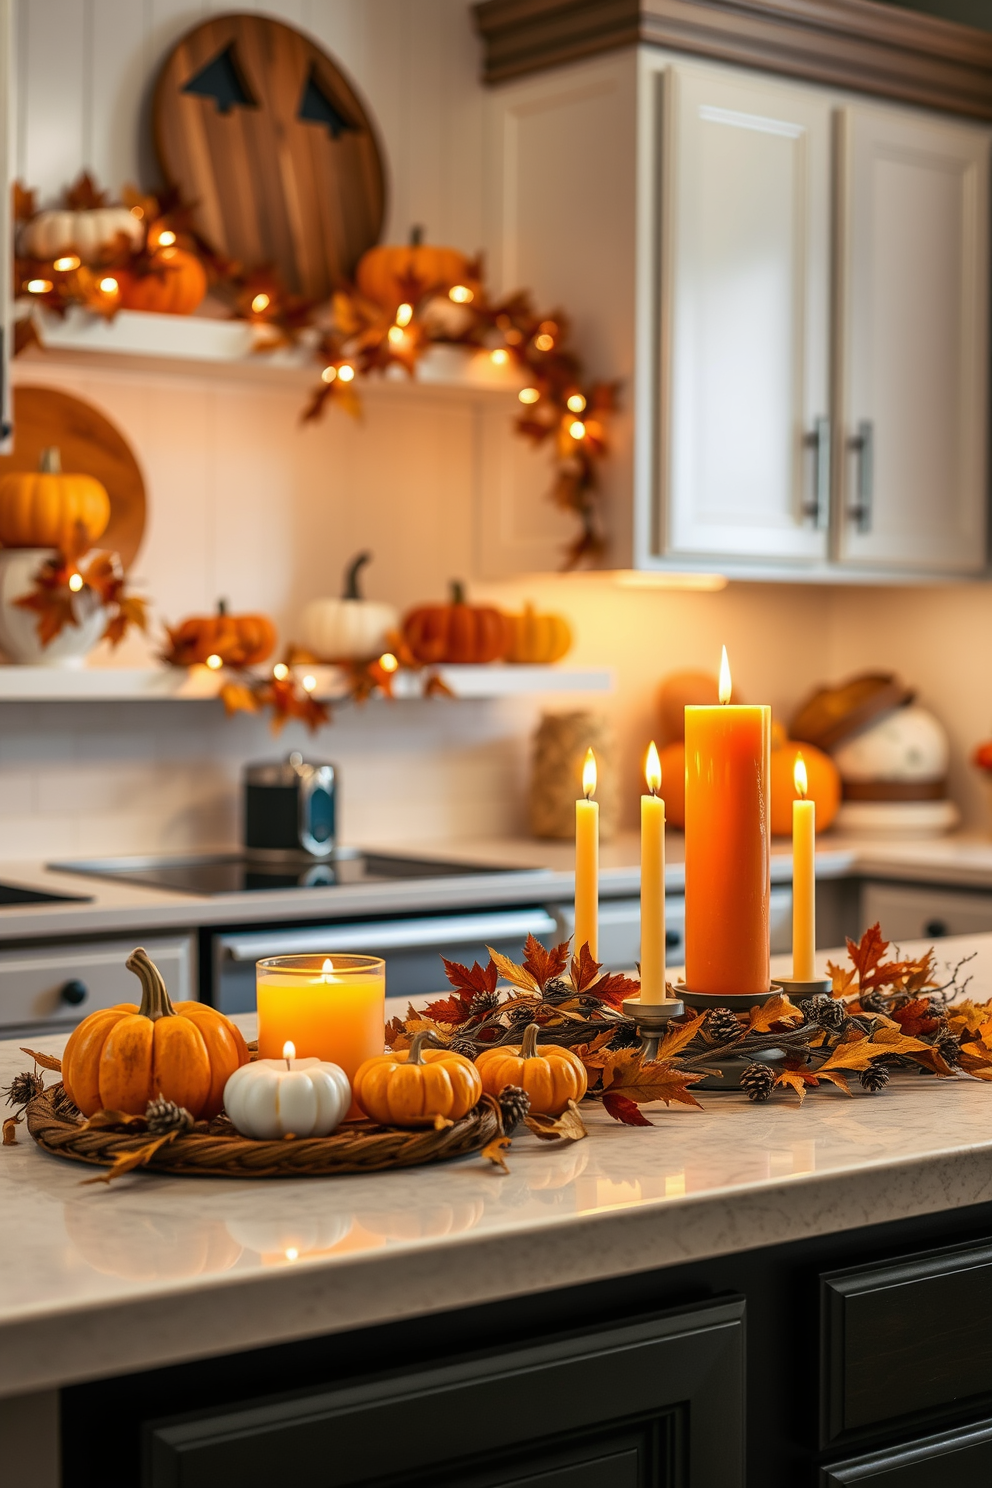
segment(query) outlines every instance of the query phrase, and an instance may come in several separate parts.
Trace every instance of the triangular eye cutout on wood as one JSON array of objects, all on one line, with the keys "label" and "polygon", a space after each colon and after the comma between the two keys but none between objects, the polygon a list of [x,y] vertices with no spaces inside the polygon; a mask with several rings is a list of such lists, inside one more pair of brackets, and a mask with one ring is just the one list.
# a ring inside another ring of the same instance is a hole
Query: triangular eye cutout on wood
[{"label": "triangular eye cutout on wood", "polygon": [[182,86],[182,93],[213,99],[219,112],[226,115],[235,106],[253,108],[258,106],[248,89],[238,62],[233,40],[227,48],[216,56]]},{"label": "triangular eye cutout on wood", "polygon": [[306,82],[296,117],[301,121],[318,123],[325,126],[333,139],[338,139],[343,132],[356,132],[356,126],[349,121],[321,87],[313,69],[311,69]]}]

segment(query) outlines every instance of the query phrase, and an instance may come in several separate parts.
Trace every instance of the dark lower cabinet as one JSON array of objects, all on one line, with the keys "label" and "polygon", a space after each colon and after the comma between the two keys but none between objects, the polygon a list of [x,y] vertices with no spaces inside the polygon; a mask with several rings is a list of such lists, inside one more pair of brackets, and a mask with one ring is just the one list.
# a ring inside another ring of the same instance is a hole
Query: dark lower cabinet
[{"label": "dark lower cabinet", "polygon": [[839,1488],[843,1485],[875,1485],[879,1488],[988,1488],[992,1481],[992,1420],[971,1427],[915,1440],[910,1443],[863,1455],[824,1469],[821,1474],[821,1488]]},{"label": "dark lower cabinet", "polygon": [[626,1326],[563,1336],[553,1341],[351,1383],[144,1424],[144,1488],[213,1488],[228,1483],[250,1488],[308,1481],[318,1463],[321,1488],[429,1488],[741,1488],[744,1483],[744,1350],[742,1298],[669,1313]]}]

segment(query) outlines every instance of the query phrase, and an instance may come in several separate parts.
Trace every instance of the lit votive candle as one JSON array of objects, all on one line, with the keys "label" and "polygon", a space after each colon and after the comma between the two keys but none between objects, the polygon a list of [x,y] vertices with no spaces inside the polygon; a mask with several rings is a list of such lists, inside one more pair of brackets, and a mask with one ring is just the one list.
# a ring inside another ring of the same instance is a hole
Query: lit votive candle
[{"label": "lit votive candle", "polygon": [[[368,1058],[384,1053],[385,965],[380,958],[344,954],[332,957],[304,955],[269,958],[256,963],[259,1058],[278,1058],[286,1041],[292,1041],[300,1058],[314,1057],[341,1066],[351,1083],[359,1066]],[[361,1109],[353,1103],[347,1115],[351,1120],[362,1116]]]},{"label": "lit votive candle", "polygon": [[254,1139],[271,1140],[294,1136],[302,1138],[328,1136],[344,1117],[351,1103],[351,1086],[343,1071],[338,1065],[313,1058],[296,1058],[293,1043],[286,1041],[280,1059],[260,1059],[241,1067],[230,1076],[224,1089],[224,1105],[229,1118],[239,1133]]}]

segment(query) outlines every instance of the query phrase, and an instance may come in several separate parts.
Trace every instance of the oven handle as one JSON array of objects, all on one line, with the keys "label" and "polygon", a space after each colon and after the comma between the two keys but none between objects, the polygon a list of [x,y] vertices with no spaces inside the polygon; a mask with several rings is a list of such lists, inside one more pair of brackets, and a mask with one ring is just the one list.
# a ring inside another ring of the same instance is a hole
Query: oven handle
[{"label": "oven handle", "polygon": [[542,908],[472,915],[370,922],[350,925],[225,936],[219,938],[220,950],[229,961],[251,963],[269,956],[345,951],[360,952],[397,951],[524,938],[528,934],[539,936],[557,931],[556,920]]}]

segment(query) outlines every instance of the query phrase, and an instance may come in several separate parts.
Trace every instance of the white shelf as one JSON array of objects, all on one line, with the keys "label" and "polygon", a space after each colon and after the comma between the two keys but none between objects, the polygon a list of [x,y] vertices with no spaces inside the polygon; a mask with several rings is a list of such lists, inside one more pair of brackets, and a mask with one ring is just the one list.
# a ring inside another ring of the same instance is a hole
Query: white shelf
[{"label": "white shelf", "polygon": [[[19,316],[33,316],[44,350],[31,348],[22,355],[28,358],[53,354],[64,360],[130,367],[164,368],[179,371],[218,369],[233,375],[262,378],[294,376],[312,382],[318,378],[319,365],[304,347],[267,352],[260,351],[262,327],[243,321],[120,310],[110,322],[75,307],[62,319],[38,306],[20,300],[16,308]],[[397,365],[383,375],[362,379],[355,384],[360,393],[411,386],[514,395],[523,384],[514,365],[496,366],[487,352],[457,345],[435,344],[419,359],[412,379]]]},{"label": "white shelf", "polygon": [[[216,699],[222,682],[218,675],[202,666],[186,670],[162,668],[70,668],[0,665],[0,701],[192,701]],[[615,678],[609,669],[570,669],[553,666],[490,666],[444,666],[437,670],[456,698],[477,700],[547,693],[610,692]],[[334,667],[296,668],[299,677],[311,673],[317,680],[314,696],[331,700],[342,695],[343,679]],[[397,679],[395,693],[398,700],[414,700],[424,695],[421,676],[402,673]]]}]

